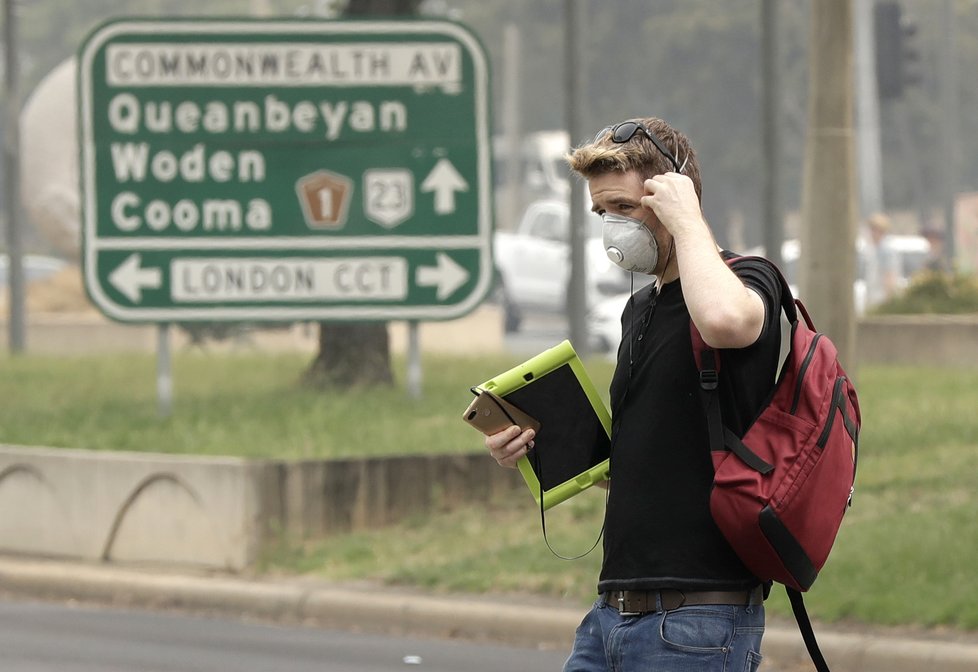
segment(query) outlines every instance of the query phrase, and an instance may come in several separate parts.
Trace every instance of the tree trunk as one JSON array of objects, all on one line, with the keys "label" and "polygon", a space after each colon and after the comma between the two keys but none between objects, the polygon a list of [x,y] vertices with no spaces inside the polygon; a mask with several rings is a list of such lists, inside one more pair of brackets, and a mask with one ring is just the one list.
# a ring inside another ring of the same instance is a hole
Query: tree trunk
[{"label": "tree trunk", "polygon": [[389,337],[386,323],[320,323],[319,353],[304,374],[304,383],[319,388],[348,388],[360,386],[391,385],[393,380],[389,351]]},{"label": "tree trunk", "polygon": [[812,318],[837,346],[840,360],[851,375],[857,367],[855,356],[856,323],[853,296],[856,267],[857,196],[853,123],[853,81],[852,8],[848,0],[826,0],[811,4],[812,21],[810,30],[808,115],[803,177],[801,251],[798,268],[800,293]]},{"label": "tree trunk", "polygon": [[[318,388],[333,387],[347,388],[356,386],[391,385],[393,381],[389,349],[389,339],[387,323],[380,322],[364,323],[334,323],[320,322],[319,352],[304,374],[304,383]],[[421,0],[350,0],[345,13],[347,17],[374,15],[399,15],[403,16],[415,14]]]}]

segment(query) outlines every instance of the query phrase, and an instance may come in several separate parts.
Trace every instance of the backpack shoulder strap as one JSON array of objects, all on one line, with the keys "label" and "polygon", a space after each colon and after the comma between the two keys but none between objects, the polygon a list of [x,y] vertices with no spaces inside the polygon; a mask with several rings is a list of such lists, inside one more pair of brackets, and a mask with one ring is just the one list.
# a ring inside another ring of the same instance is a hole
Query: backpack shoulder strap
[{"label": "backpack shoulder strap", "polygon": [[[794,324],[801,316],[813,330],[811,320],[803,306],[794,298],[789,285],[780,269],[768,259],[758,256],[738,256],[723,259],[731,269],[734,264],[742,260],[751,259],[758,260],[766,265],[774,271],[780,285],[780,307],[785,314],[790,324]],[[702,371],[704,367],[700,367],[701,353],[706,350],[710,349],[703,339],[695,325],[691,319],[691,332],[693,349],[698,368]],[[716,362],[715,371],[719,372],[719,353],[715,355]]]},{"label": "backpack shoulder strap", "polygon": [[[718,387],[720,364],[719,352],[707,345],[694,323],[690,319],[690,331],[694,360],[699,372],[699,379],[706,412],[710,449],[713,452],[729,450],[738,456],[746,464],[760,473],[765,474],[773,470],[773,465],[766,462],[744,444],[736,435],[723,425],[719,400]],[[775,272],[781,285],[781,307],[790,322],[794,323],[798,318],[796,306],[786,279],[777,267],[764,257],[732,257],[725,260],[729,267],[741,259],[757,259],[769,265]]]},{"label": "backpack shoulder strap", "polygon": [[711,453],[729,450],[735,454],[746,464],[763,475],[773,471],[774,466],[764,460],[744,444],[741,439],[723,424],[718,388],[719,374],[719,357],[717,351],[706,345],[698,331],[691,321],[691,337],[693,341],[694,358],[699,371],[700,387],[707,419],[707,426]]},{"label": "backpack shoulder strap", "polygon": [[782,272],[775,264],[765,257],[757,256],[740,256],[727,259],[726,263],[731,267],[738,261],[749,259],[758,260],[772,269],[775,273],[777,277],[781,288],[780,295],[780,305],[790,323],[794,323],[799,317],[796,308],[797,302],[794,298],[789,285]]}]

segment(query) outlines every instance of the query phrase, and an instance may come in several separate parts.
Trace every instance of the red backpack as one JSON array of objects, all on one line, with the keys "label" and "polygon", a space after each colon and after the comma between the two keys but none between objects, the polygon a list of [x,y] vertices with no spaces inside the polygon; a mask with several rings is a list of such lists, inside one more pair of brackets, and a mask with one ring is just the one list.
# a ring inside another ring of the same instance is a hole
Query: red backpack
[{"label": "red backpack", "polygon": [[839,362],[836,347],[826,335],[817,332],[803,304],[793,296],[779,270],[782,296],[781,306],[791,326],[790,349],[770,398],[741,438],[722,424],[717,383],[721,370],[721,354],[707,346],[691,322],[693,349],[705,403],[715,474],[710,507],[717,525],[746,567],[760,579],[784,584],[808,651],[820,672],[829,670],[818,648],[801,594],[811,587],[828,556],[853,493],[861,417],[855,389]]}]

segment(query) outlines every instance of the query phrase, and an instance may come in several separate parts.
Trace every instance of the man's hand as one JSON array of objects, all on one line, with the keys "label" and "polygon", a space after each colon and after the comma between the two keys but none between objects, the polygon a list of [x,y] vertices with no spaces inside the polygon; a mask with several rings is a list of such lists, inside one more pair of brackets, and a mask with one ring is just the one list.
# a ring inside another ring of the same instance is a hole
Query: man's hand
[{"label": "man's hand", "polygon": [[679,275],[682,279],[682,291],[691,317],[707,344],[714,348],[742,348],[753,344],[759,336],[764,325],[765,305],[757,293],[746,288],[724,261],[711,231],[703,216],[693,183],[687,176],[676,173],[666,173],[644,181],[643,186],[646,193],[641,199],[642,206],[653,210],[656,216],[673,238]]},{"label": "man's hand", "polygon": [[669,172],[644,181],[643,185],[646,193],[641,199],[642,206],[652,210],[658,219],[673,237],[681,237],[690,226],[700,229],[707,227],[702,215],[701,206],[691,179],[679,173]]},{"label": "man's hand", "polygon": [[516,424],[511,426],[495,434],[486,437],[485,444],[490,454],[501,467],[516,468],[518,459],[525,455],[534,445],[533,439],[536,433],[531,429],[522,432]]}]

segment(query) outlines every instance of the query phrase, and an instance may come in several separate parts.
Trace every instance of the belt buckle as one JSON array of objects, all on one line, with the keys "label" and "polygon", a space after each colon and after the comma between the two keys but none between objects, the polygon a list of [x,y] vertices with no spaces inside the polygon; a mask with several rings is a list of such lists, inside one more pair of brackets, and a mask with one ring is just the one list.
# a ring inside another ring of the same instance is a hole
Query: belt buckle
[{"label": "belt buckle", "polygon": [[630,611],[626,611],[625,606],[625,591],[617,591],[618,595],[617,599],[619,615],[625,617],[640,616],[647,612]]}]

